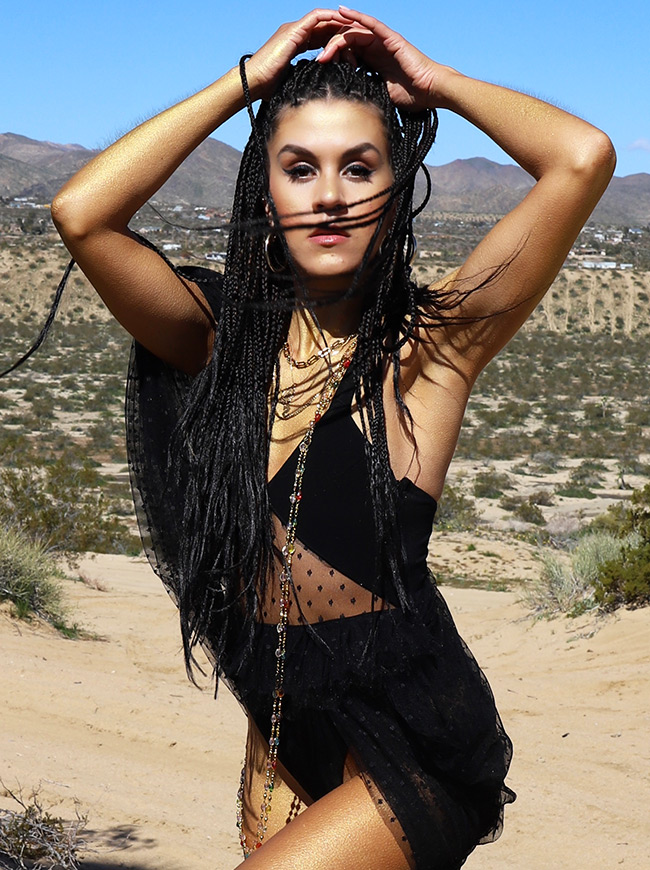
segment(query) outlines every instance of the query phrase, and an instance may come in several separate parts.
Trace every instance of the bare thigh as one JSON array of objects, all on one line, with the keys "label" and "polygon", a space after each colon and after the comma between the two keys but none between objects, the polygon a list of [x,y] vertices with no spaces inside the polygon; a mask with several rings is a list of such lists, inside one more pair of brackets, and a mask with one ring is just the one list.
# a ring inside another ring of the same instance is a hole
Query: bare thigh
[{"label": "bare thigh", "polygon": [[340,786],[312,804],[288,825],[280,829],[245,861],[238,866],[247,870],[410,870],[407,858],[383,820],[361,776],[356,774]]},{"label": "bare thigh", "polygon": [[[378,809],[352,757],[348,754],[342,774],[343,784],[315,802],[280,764],[276,776],[268,828],[263,847],[255,852],[245,862],[245,870],[322,870],[409,870],[409,863]],[[257,831],[268,753],[267,743],[250,717],[247,747],[247,778],[244,794],[244,827],[249,847],[257,843]],[[305,807],[291,823],[286,823],[295,794],[300,797]]]},{"label": "bare thigh", "polygon": [[[244,831],[250,848],[257,840],[257,825],[260,819],[262,798],[266,775],[269,745],[249,715],[248,722],[248,734],[247,738],[243,806],[243,817]],[[308,806],[314,802],[282,765],[278,763],[274,783],[274,788],[268,825],[266,840],[286,825],[296,794],[304,806]]]}]

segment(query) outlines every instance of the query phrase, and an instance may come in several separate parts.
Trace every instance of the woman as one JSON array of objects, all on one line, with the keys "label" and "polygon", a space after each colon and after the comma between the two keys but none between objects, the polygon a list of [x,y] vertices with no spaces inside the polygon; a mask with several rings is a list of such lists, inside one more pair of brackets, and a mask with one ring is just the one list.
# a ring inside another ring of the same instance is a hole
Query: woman
[{"label": "woman", "polygon": [[[485,679],[459,637],[426,569],[426,544],[471,387],[482,368],[515,333],[549,286],[613,173],[614,153],[608,138],[589,124],[528,96],[470,78],[434,62],[373,17],[343,8],[315,11],[282,28],[253,56],[209,87],[135,129],[81,170],[58,194],[51,212],[66,245],[112,311],[136,339],[129,389],[128,422],[135,489],[153,562],[179,604],[188,667],[194,644],[201,641],[249,714],[249,733],[239,806],[240,837],[249,868],[458,868],[477,843],[499,835],[503,805],[515,797],[503,784],[511,752]],[[417,288],[409,277],[414,174],[435,136],[435,109],[454,111],[484,131],[537,180],[526,199],[492,229],[461,267],[436,288]],[[130,219],[202,140],[230,116],[256,99],[264,100],[242,160],[224,280],[200,269],[176,270],[127,227]],[[321,47],[317,60],[289,66],[297,54]]]}]

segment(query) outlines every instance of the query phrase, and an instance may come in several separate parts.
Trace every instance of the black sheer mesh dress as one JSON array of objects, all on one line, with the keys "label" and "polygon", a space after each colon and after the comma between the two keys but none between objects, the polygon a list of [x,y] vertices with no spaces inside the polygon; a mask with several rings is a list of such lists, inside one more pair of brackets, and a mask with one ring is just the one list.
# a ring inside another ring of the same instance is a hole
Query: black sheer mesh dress
[{"label": "black sheer mesh dress", "polygon": [[[391,584],[375,574],[375,535],[362,433],[350,415],[353,390],[349,368],[329,408],[315,428],[303,480],[297,544],[292,570],[297,600],[290,611],[286,648],[283,717],[278,759],[314,801],[341,784],[346,756],[351,753],[384,819],[415,870],[459,868],[477,843],[495,839],[501,831],[503,806],[515,798],[504,782],[511,756],[511,744],[502,727],[488,683],[460,636],[427,568],[427,549],[436,507],[436,501],[406,478],[398,482],[400,521],[407,558],[406,586],[417,606],[413,612],[403,613]],[[174,597],[174,505],[165,480],[167,445],[190,381],[136,344],[132,352],[127,391],[127,436],[134,494],[145,549],[157,573]],[[252,655],[243,636],[233,632],[220,673],[268,740],[276,662],[279,581],[271,578],[256,627]],[[283,543],[297,458],[297,449],[268,484],[278,542]]]}]

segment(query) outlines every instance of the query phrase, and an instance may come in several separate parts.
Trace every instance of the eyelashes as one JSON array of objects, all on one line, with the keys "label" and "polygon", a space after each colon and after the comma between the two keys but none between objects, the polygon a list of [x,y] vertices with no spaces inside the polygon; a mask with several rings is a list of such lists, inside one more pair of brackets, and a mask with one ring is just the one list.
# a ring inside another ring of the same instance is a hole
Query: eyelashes
[{"label": "eyelashes", "polygon": [[[291,182],[301,182],[310,179],[315,173],[314,168],[308,164],[299,164],[282,170]],[[347,167],[344,171],[346,175],[356,181],[370,181],[375,171],[362,164],[355,163]]]}]

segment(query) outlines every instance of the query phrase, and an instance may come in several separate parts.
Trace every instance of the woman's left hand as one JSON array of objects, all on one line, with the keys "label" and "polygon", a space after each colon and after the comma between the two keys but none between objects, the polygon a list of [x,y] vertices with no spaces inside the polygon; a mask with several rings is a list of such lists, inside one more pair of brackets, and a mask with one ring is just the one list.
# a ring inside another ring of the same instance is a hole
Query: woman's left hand
[{"label": "woman's left hand", "polygon": [[321,62],[360,59],[384,78],[392,101],[401,108],[415,111],[444,105],[442,99],[436,99],[437,79],[447,68],[436,63],[417,49],[400,35],[372,16],[340,6],[339,14],[350,22],[340,32],[331,38],[317,59]]}]

